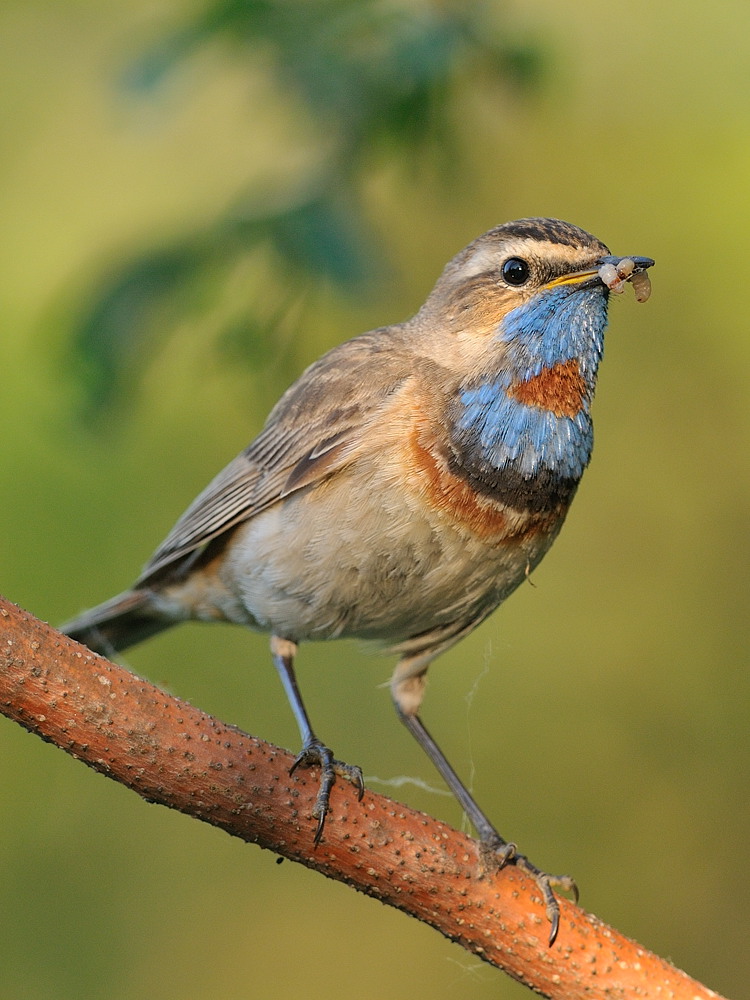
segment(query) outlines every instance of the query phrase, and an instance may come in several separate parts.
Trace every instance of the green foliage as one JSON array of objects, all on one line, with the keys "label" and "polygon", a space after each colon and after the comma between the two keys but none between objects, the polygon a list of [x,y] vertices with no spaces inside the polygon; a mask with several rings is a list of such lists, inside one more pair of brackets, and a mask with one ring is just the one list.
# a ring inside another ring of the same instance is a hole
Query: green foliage
[{"label": "green foliage", "polygon": [[[243,218],[242,205],[201,229],[155,249],[146,249],[101,279],[71,344],[77,358],[76,373],[82,377],[85,403],[83,414],[93,421],[104,407],[129,396],[134,382],[174,323],[195,302],[196,289],[224,284],[239,259],[264,243],[274,255],[276,281],[266,291],[273,299],[288,303],[290,296],[301,297],[316,279],[323,278],[345,288],[366,281],[366,259],[372,251],[373,236],[358,233],[356,214],[347,214],[342,198],[333,193],[269,215]],[[261,320],[260,312],[244,326],[253,329],[261,339],[273,336],[275,323]],[[245,352],[238,352],[237,326],[230,322],[221,337],[231,343],[233,361]],[[248,363],[259,357],[257,347],[246,343]]]},{"label": "green foliage", "polygon": [[[454,11],[436,3],[419,6],[388,4],[374,0],[220,0],[155,43],[128,67],[121,80],[127,93],[147,100],[167,78],[186,68],[197,52],[212,44],[220,44],[251,66],[263,55],[269,57],[280,100],[302,103],[305,120],[313,125],[328,155],[296,176],[269,208],[251,186],[223,215],[198,230],[185,232],[168,244],[155,246],[147,233],[141,249],[97,280],[71,342],[75,369],[82,381],[85,417],[94,420],[103,407],[128,399],[134,381],[210,275],[217,289],[239,261],[259,248],[270,250],[273,260],[267,295],[285,303],[321,283],[351,293],[384,271],[383,251],[368,218],[361,189],[374,158],[408,164],[424,151],[453,176],[460,153],[451,137],[451,92],[462,78],[482,76],[526,89],[537,79],[540,62],[535,50],[500,40],[483,5],[457,5]],[[237,324],[230,323],[225,336],[237,348]],[[268,323],[258,326],[265,337],[274,335]],[[291,147],[297,140],[291,128],[287,140]],[[247,318],[246,331],[259,325]]]}]

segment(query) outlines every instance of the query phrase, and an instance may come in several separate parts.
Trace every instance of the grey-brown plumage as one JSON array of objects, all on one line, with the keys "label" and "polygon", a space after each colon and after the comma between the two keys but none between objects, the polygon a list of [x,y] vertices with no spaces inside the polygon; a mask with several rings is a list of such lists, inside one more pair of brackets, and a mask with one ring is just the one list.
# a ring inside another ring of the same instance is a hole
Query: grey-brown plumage
[{"label": "grey-brown plumage", "polygon": [[[598,271],[606,266],[617,276],[618,259],[590,234],[559,220],[530,219],[502,225],[475,240],[448,264],[424,306],[410,321],[370,332],[338,346],[308,368],[276,404],[260,434],[194,501],[150,560],[132,589],[68,623],[65,632],[107,656],[183,620],[228,621],[270,632],[273,657],[299,725],[304,747],[296,762],[321,765],[321,787],[315,811],[320,839],[334,773],[344,773],[362,787],[359,769],[338,763],[315,735],[296,686],[292,663],[299,641],[350,636],[378,640],[400,656],[390,687],[399,716],[425,749],[500,862],[520,864],[538,879],[556,936],[558,909],[551,885],[572,886],[572,880],[547,877],[501,839],[428,734],[418,715],[428,663],[489,615],[538,564],[559,531],[591,450],[590,406],[601,352],[609,287]],[[626,275],[641,275],[653,261],[633,257]]]}]

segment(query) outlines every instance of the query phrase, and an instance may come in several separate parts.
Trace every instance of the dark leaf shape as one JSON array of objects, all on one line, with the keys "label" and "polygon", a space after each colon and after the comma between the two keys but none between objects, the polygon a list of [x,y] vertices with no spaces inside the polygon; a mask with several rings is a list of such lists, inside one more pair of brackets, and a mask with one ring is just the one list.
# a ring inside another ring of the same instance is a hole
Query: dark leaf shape
[{"label": "dark leaf shape", "polygon": [[[266,243],[275,253],[274,281],[267,290],[268,300],[284,302],[282,313],[295,298],[308,292],[316,278],[343,289],[358,287],[370,280],[378,257],[374,241],[364,225],[356,225],[356,213],[336,200],[322,197],[266,217],[248,217],[237,210],[213,225],[119,267],[111,279],[103,282],[79,325],[71,346],[75,371],[83,376],[84,392],[83,417],[92,424],[101,410],[123,400],[171,328],[170,318],[184,311],[195,296],[188,295],[210,276],[216,281],[242,257]],[[247,318],[227,340],[236,348],[243,341],[249,345],[254,335],[272,336],[270,321],[257,318],[255,324]]]},{"label": "dark leaf shape", "polygon": [[273,269],[263,306],[229,326],[220,342],[227,353],[247,350],[248,358],[257,357],[256,337],[273,335],[269,317],[283,314],[299,297],[323,283],[346,292],[373,282],[385,273],[382,250],[368,225],[361,185],[375,158],[398,158],[402,169],[417,171],[418,151],[431,154],[445,181],[456,182],[460,152],[450,110],[451,92],[458,81],[494,80],[526,89],[539,79],[538,51],[500,39],[492,21],[497,11],[492,4],[385,3],[380,0],[214,0],[144,51],[121,76],[128,93],[147,96],[171,74],[186,67],[193,54],[208,44],[224,44],[228,54],[246,60],[269,56],[280,92],[303,106],[329,152],[327,160],[291,183],[315,194],[275,211],[259,211],[252,192],[217,219],[161,248],[143,250],[102,278],[73,336],[72,351],[85,398],[84,412],[92,420],[102,408],[123,400],[176,320],[195,302],[195,288],[219,295],[222,279],[244,257],[263,245],[273,250]]},{"label": "dark leaf shape", "polygon": [[102,282],[92,303],[77,328],[71,347],[74,365],[85,374],[85,395],[84,416],[92,420],[100,408],[113,402],[138,375],[151,355],[143,341],[152,323],[156,309],[197,272],[204,260],[204,252],[188,242],[180,245],[152,252],[136,258],[127,266],[119,268],[111,278]]},{"label": "dark leaf shape", "polygon": [[319,275],[344,288],[358,285],[367,281],[373,267],[367,261],[374,256],[372,239],[364,236],[364,222],[358,219],[354,205],[347,211],[333,199],[322,197],[269,220],[269,235],[280,258],[308,275]]}]

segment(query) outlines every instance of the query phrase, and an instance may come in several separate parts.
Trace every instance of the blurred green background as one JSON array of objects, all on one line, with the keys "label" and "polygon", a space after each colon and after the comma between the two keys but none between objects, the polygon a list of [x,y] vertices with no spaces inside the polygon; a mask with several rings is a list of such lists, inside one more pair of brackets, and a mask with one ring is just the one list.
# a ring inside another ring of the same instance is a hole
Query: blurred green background
[{"label": "blurred green background", "polygon": [[[590,229],[617,252],[656,257],[653,299],[639,307],[630,293],[614,300],[596,408],[597,446],[593,463],[551,557],[499,613],[433,667],[424,717],[500,829],[543,867],[576,875],[585,907],[729,996],[745,995],[750,974],[747,615],[750,349],[742,262],[750,223],[750,8],[743,2],[522,3],[452,4],[171,0],[5,0],[0,8],[0,386],[0,591],[44,619],[57,623],[126,586],[188,502],[254,434],[280,392],[320,352],[360,331],[411,315],[450,256],[491,225],[526,215],[555,215]],[[0,996],[11,998],[261,997],[520,998],[528,992],[412,920],[210,828],[143,801],[0,719]],[[297,749],[298,737],[261,637],[230,628],[185,626],[128,653],[128,665],[193,703],[274,742]],[[373,790],[399,775],[440,783],[394,717],[383,683],[392,665],[349,642],[302,649],[299,677],[319,732],[345,760],[360,763]],[[438,792],[405,785],[392,794],[457,824],[459,807]]]}]

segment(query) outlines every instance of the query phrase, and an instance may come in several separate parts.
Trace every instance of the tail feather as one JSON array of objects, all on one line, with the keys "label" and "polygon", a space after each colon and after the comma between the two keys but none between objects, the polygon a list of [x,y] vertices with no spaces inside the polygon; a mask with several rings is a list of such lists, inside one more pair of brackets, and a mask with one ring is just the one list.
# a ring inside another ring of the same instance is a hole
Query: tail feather
[{"label": "tail feather", "polygon": [[172,623],[160,618],[155,614],[149,592],[145,590],[129,590],[86,612],[60,627],[60,631],[96,652],[109,657],[169,627]]}]

